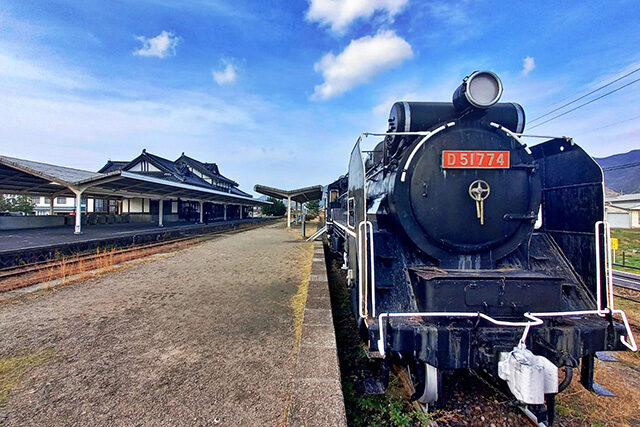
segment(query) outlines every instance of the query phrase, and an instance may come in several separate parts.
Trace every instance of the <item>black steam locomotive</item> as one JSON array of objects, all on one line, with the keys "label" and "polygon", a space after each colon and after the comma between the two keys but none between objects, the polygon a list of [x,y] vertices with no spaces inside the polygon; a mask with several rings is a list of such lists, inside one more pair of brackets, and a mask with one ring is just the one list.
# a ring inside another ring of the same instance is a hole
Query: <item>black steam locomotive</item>
[{"label": "black steam locomotive", "polygon": [[503,85],[494,73],[483,71],[471,73],[455,91],[452,103],[426,102],[396,102],[391,109],[388,132],[373,151],[361,151],[362,135],[351,154],[348,174],[328,185],[325,205],[328,237],[332,250],[343,259],[351,292],[352,308],[372,357],[382,358],[384,364],[399,363],[407,368],[416,390],[413,398],[430,406],[444,403],[443,384],[450,372],[469,368],[495,376],[541,419],[553,420],[555,395],[569,384],[575,367],[581,366],[581,383],[593,391],[594,354],[599,351],[637,349],[624,312],[614,309],[607,226],[604,219],[603,172],[593,159],[569,138],[554,138],[528,148],[520,139],[526,120],[522,107],[514,103],[498,103]]}]

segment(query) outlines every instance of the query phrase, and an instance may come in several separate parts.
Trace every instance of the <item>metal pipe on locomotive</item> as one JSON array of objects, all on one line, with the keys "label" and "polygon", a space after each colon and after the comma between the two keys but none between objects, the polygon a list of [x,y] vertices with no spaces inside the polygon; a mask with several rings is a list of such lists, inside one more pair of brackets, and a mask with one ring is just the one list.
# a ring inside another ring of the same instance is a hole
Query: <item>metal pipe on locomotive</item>
[{"label": "metal pipe on locomotive", "polygon": [[[325,202],[328,238],[331,249],[343,259],[350,289],[352,309],[370,353],[387,365],[392,361],[406,366],[415,384],[415,399],[430,406],[444,403],[443,384],[450,372],[459,369],[483,370],[504,381],[514,396],[542,419],[553,420],[555,395],[569,383],[574,368],[581,367],[581,384],[593,391],[594,353],[605,350],[638,350],[625,315],[614,307],[608,225],[604,221],[604,195],[603,172],[596,162],[570,138],[553,138],[528,148],[520,138],[525,126],[525,113],[519,104],[498,102],[503,90],[501,80],[492,72],[478,71],[465,78],[450,102],[396,102],[391,109],[388,132],[371,153],[360,150],[361,136],[351,154],[348,173],[327,186]],[[565,381],[558,382],[558,368],[565,368]]]}]

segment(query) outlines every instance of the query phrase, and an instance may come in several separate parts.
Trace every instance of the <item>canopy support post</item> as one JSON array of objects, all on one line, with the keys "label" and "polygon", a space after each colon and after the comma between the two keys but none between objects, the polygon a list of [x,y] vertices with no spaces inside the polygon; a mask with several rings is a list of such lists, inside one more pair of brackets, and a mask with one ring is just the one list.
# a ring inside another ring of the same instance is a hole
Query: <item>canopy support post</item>
[{"label": "canopy support post", "polygon": [[50,196],[49,211],[49,215],[54,215],[54,204],[55,194],[51,194]]},{"label": "canopy support post", "polygon": [[75,195],[75,220],[74,235],[78,235],[82,234],[82,227],[81,216],[82,212],[81,207],[82,194],[85,189],[78,189],[70,188]]},{"label": "canopy support post", "polygon": [[163,212],[163,208],[164,202],[163,204],[163,199],[160,199],[159,202],[159,210],[158,223],[158,227],[163,227],[163,218],[164,214]]},{"label": "canopy support post", "polygon": [[204,223],[204,203],[201,199],[199,202],[199,215],[200,213],[199,223],[202,224]]},{"label": "canopy support post", "polygon": [[288,199],[287,212],[287,228],[290,228],[291,226],[291,197],[289,196],[286,198]]},{"label": "canopy support post", "polygon": [[306,219],[306,214],[305,212],[306,208],[304,203],[301,204],[301,208],[302,230],[302,238],[304,238],[306,237],[305,233]]},{"label": "canopy support post", "polygon": [[239,219],[243,219],[243,206],[241,205],[239,205]]},{"label": "canopy support post", "polygon": [[224,206],[224,218],[223,216],[224,221],[227,221],[227,204],[222,205]]}]

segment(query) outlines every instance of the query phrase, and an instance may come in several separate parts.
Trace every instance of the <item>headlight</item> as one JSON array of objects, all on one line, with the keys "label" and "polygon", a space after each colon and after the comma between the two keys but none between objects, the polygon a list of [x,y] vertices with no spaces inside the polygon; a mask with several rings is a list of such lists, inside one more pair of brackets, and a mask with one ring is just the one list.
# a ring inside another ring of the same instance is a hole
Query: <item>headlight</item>
[{"label": "headlight", "polygon": [[501,81],[496,74],[488,71],[476,71],[464,79],[462,84],[456,90],[453,97],[453,102],[456,110],[461,111],[465,110],[470,107],[483,109],[488,108],[497,103],[501,96],[503,90]]}]

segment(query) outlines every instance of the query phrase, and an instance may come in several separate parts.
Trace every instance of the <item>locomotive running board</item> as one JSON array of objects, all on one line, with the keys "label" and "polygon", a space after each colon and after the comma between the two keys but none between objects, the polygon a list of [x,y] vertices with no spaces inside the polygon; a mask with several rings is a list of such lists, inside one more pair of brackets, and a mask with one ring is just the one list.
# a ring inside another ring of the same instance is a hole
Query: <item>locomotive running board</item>
[{"label": "locomotive running board", "polygon": [[327,231],[327,229],[326,225],[323,227],[311,236],[305,240],[308,241],[312,241],[316,239],[321,236],[321,235]]}]

